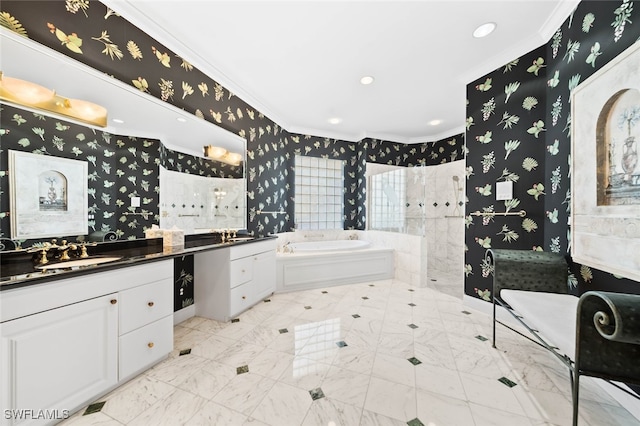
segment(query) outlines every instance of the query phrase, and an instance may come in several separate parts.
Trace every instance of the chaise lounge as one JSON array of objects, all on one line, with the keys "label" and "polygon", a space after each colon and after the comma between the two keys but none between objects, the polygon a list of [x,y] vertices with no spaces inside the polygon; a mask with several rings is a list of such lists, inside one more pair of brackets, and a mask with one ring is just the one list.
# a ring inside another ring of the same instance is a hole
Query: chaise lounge
[{"label": "chaise lounge", "polygon": [[[568,367],[572,388],[573,426],[577,426],[579,399],[579,379],[581,375],[601,378],[634,397],[639,397],[612,381],[640,384],[640,326],[640,295],[636,295],[596,291],[589,291],[578,297],[568,293],[568,266],[564,256],[552,253],[523,250],[490,249],[484,254],[493,274],[493,347],[496,347],[496,321],[541,345],[551,352]],[[533,339],[496,319],[496,305],[500,305],[531,333]]]}]

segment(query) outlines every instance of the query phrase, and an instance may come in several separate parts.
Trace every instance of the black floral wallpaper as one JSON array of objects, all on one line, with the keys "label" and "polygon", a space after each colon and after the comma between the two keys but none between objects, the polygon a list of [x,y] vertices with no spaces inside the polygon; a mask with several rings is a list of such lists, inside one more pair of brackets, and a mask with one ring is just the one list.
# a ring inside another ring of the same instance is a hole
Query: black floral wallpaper
[{"label": "black floral wallpaper", "polygon": [[[157,140],[112,134],[42,114],[35,113],[2,103],[0,107],[0,129],[2,129],[0,155],[0,188],[0,238],[10,238],[8,157],[8,150],[16,150],[86,161],[88,165],[89,233],[97,231],[114,232],[118,239],[144,238],[144,231],[159,220],[159,165],[171,170],[211,177],[242,177],[242,167],[235,167],[170,150]],[[130,197],[141,197],[141,207],[134,209],[130,207]],[[36,241],[27,240],[19,242],[25,247]],[[79,236],[61,236],[74,242]]]},{"label": "black floral wallpaper", "polygon": [[438,141],[418,144],[401,144],[388,141],[365,138],[361,143],[366,156],[366,162],[409,167],[436,165],[452,161],[463,160],[465,157],[465,134],[459,134]]},{"label": "black floral wallpaper", "polygon": [[[289,133],[216,82],[154,40],[98,1],[80,2],[56,1],[2,1],[0,24],[112,76],[139,89],[201,117],[247,139],[248,211],[248,227],[256,236],[293,229],[293,175],[289,172],[293,166],[294,153],[299,152],[304,155],[329,156],[345,160],[350,167],[355,167],[358,152],[355,143]],[[346,172],[347,188],[345,195],[345,228],[352,229],[364,223],[364,212],[356,193],[357,181],[355,169]],[[288,215],[275,218],[270,215],[256,214],[257,210],[286,211]]]},{"label": "black floral wallpaper", "polygon": [[[365,229],[365,187],[363,179],[365,162],[399,162],[408,165],[440,162],[463,157],[463,138],[458,136],[441,145],[436,143],[407,146],[390,142],[367,140],[357,143],[290,133],[243,101],[217,82],[206,76],[187,61],[169,50],[98,1],[79,2],[61,1],[2,1],[0,24],[112,76],[137,88],[216,124],[247,139],[248,217],[248,229],[257,236],[294,229],[293,206],[294,189],[293,160],[296,153],[312,156],[324,156],[346,161],[344,229]],[[161,163],[172,170],[192,172],[199,160],[194,158],[183,161],[184,154],[174,153],[167,159],[166,149],[160,147]],[[256,214],[260,211],[286,211],[287,215]],[[220,170],[219,176],[234,176],[233,171]],[[379,143],[385,145],[384,152],[377,152]]]},{"label": "black floral wallpaper", "polygon": [[[565,254],[570,252],[570,172],[571,140],[570,91],[640,38],[640,13],[629,0],[582,2],[545,45],[518,58],[467,86],[467,179],[465,287],[465,294],[490,300],[491,279],[488,265],[484,263],[484,251],[489,247],[542,250]],[[571,264],[570,284],[576,295],[588,290],[602,290],[638,293],[640,289],[636,281],[620,278],[584,265]],[[495,182],[514,181],[514,201],[508,202],[495,202]],[[475,211],[503,211],[527,210],[527,217],[498,217],[491,219],[468,215]]]},{"label": "black floral wallpaper", "polygon": [[[86,161],[88,165],[89,234],[95,231],[114,231],[119,239],[144,238],[144,230],[157,220],[158,202],[158,158],[159,141],[112,134],[0,103],[0,125],[1,131],[0,170],[8,171],[8,150],[16,150]],[[7,213],[9,206],[9,179],[6,173],[0,177],[0,203],[3,214],[0,220],[0,237],[9,238],[10,221]],[[141,205],[135,212],[145,214],[127,215],[134,212],[130,207],[130,199],[133,195],[141,198]],[[75,242],[77,236],[60,236]],[[22,246],[29,246],[33,241],[22,241]]]}]

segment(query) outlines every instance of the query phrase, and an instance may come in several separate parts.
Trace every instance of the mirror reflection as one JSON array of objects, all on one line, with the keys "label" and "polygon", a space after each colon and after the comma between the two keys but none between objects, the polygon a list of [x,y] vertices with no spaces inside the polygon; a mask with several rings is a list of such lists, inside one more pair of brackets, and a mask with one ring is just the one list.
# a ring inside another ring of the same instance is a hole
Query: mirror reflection
[{"label": "mirror reflection", "polygon": [[203,233],[226,229],[241,229],[245,227],[246,214],[245,197],[245,189],[243,179],[208,178],[166,170],[160,166],[160,228],[169,229],[174,227],[183,230],[185,234]]},{"label": "mirror reflection", "polygon": [[[13,150],[86,162],[88,166],[87,192],[88,196],[88,235],[58,235],[71,241],[97,235],[108,235],[110,240],[143,238],[145,229],[156,223],[163,227],[160,196],[164,192],[160,180],[160,169],[187,176],[197,175],[206,182],[199,204],[214,209],[202,217],[202,221],[186,229],[185,233],[222,228],[246,229],[246,182],[244,174],[244,157],[239,167],[204,158],[203,147],[207,145],[221,146],[230,152],[246,154],[245,139],[116,80],[39,44],[0,28],[2,71],[4,75],[34,82],[71,98],[87,100],[106,107],[109,115],[108,127],[102,128],[77,122],[65,117],[6,102],[0,103],[0,124],[3,148],[0,154],[0,196],[3,209],[0,213],[0,237],[7,248],[11,248],[6,239],[12,239],[10,225],[8,151]],[[37,241],[23,240],[16,241],[26,247]],[[216,189],[221,204],[217,204],[220,212],[215,212]],[[197,204],[194,198],[188,205]]]}]

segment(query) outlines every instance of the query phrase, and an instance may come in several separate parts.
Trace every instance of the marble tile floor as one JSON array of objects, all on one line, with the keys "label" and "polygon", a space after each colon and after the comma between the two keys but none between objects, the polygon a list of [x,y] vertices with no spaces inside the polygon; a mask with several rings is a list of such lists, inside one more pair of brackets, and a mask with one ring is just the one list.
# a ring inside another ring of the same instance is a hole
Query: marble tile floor
[{"label": "marble tile floor", "polygon": [[[170,357],[64,421],[64,425],[249,425],[264,426],[377,425],[472,426],[569,425],[571,421],[570,387],[566,368],[550,354],[522,337],[502,327],[498,329],[498,349],[491,348],[491,322],[488,316],[463,306],[461,298],[429,288],[419,288],[394,280],[367,283],[275,295],[240,315],[235,322],[223,323],[199,317],[192,318],[174,327],[175,348]],[[638,421],[589,379],[581,379],[580,425],[639,425]]]}]

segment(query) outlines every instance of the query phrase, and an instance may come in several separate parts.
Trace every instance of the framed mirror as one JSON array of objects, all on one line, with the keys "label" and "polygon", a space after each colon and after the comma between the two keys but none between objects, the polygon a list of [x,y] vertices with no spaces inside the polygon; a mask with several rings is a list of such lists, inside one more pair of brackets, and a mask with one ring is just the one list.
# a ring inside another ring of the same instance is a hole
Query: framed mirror
[{"label": "framed mirror", "polygon": [[[159,156],[175,156],[178,163],[180,158],[186,157],[185,163],[208,163],[213,161],[204,158],[203,146],[214,145],[243,155],[241,179],[228,179],[231,174],[225,176],[226,180],[239,180],[238,186],[244,188],[242,197],[246,197],[246,180],[244,170],[246,142],[243,138],[189,113],[31,40],[0,27],[0,70],[5,76],[29,81],[53,90],[58,94],[73,99],[85,100],[105,107],[108,112],[107,126],[103,128],[77,122],[82,134],[67,122],[77,124],[73,119],[3,101],[2,129],[14,127],[30,137],[15,140],[9,147],[10,137],[3,138],[4,159],[6,165],[7,149],[71,158],[89,162],[89,184],[98,177],[103,180],[97,193],[89,191],[89,208],[88,219],[89,231],[106,231],[103,224],[92,227],[92,216],[107,217],[114,215],[132,220],[126,224],[126,231],[132,229],[143,237],[142,227],[154,223],[158,224],[160,219],[159,190],[155,190],[161,162]],[[51,130],[36,136],[33,123],[40,119],[50,121]],[[3,238],[12,237],[7,220],[3,221],[1,230]],[[72,128],[64,138],[56,132],[59,127]],[[110,185],[115,187],[110,195],[102,195],[100,191]],[[246,228],[246,213],[241,221],[234,228]],[[123,141],[121,145],[113,146],[121,140],[107,141],[113,134]],[[146,146],[147,140],[157,140],[154,146]],[[187,173],[181,164],[177,164],[177,171]],[[81,154],[69,155],[71,147]],[[119,156],[118,149],[126,150],[125,155]],[[212,178],[211,186],[215,188],[218,183]],[[205,228],[218,228],[214,222]],[[144,149],[145,156],[141,161],[140,154]],[[98,207],[92,210],[92,199]],[[24,139],[30,139],[32,143],[28,146]],[[121,180],[127,185],[117,186]],[[130,234],[118,238],[131,238]]]}]

